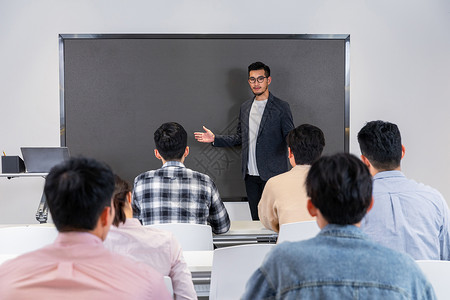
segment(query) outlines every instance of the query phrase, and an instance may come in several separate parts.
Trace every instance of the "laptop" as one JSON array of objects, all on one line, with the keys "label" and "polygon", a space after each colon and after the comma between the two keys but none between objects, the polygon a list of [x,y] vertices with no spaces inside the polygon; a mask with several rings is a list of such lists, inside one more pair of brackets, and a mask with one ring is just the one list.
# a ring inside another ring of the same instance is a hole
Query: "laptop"
[{"label": "laptop", "polygon": [[52,167],[70,158],[68,147],[21,147],[22,154],[26,169],[28,173],[48,173]]}]

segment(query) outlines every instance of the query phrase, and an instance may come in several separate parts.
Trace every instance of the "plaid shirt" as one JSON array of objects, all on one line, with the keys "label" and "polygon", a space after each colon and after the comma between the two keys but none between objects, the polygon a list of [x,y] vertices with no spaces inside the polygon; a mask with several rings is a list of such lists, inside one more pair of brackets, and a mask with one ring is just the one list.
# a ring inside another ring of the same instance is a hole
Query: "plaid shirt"
[{"label": "plaid shirt", "polygon": [[209,176],[192,170],[185,167],[181,162],[173,161],[168,161],[160,169],[148,171],[137,176],[134,181],[133,202],[134,217],[138,218],[144,225],[163,223],[185,223],[208,224],[212,227],[212,231],[217,234],[228,232],[230,226],[230,222],[228,214],[219,194],[218,190],[215,184]]}]

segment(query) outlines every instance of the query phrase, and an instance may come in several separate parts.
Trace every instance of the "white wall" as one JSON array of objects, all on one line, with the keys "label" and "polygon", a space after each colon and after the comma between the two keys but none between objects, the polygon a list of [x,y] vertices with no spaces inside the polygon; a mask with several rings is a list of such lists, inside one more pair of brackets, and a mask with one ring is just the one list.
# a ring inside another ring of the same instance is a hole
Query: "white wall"
[{"label": "white wall", "polygon": [[[351,34],[351,58],[350,115],[351,152],[360,155],[355,135],[366,121],[377,119],[389,120],[399,125],[407,151],[402,167],[407,176],[435,187],[450,201],[450,142],[447,130],[450,126],[450,33],[450,2],[445,0],[400,0],[396,1],[374,0],[307,1],[303,0],[282,1],[264,0],[254,1],[174,0],[170,1],[106,0],[0,0],[0,149],[11,155],[20,155],[20,146],[59,146],[59,74],[58,33],[242,33]],[[0,179],[0,223],[33,223],[43,184],[43,178]]]}]

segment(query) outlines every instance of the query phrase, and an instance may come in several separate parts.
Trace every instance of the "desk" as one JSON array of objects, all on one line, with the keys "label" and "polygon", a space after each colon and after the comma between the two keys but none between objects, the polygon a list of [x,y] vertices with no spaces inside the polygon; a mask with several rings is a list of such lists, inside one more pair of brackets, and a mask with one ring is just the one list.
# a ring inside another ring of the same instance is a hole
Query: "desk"
[{"label": "desk", "polygon": [[192,275],[192,280],[194,284],[194,287],[197,293],[197,296],[201,298],[209,296],[211,274],[213,259],[213,249],[208,251],[183,251],[183,255],[187,264],[188,268]]},{"label": "desk", "polygon": [[276,243],[278,235],[277,233],[264,227],[260,221],[232,221],[230,229],[227,233],[222,234],[213,236],[214,245],[217,247],[221,247],[239,245],[245,244],[264,243]]}]

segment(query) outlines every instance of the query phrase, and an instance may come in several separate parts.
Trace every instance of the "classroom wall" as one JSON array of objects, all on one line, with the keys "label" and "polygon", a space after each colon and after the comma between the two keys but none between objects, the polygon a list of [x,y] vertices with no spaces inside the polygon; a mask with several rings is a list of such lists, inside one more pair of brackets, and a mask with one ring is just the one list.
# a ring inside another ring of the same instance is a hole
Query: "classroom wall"
[{"label": "classroom wall", "polygon": [[[399,124],[407,151],[402,166],[407,176],[435,187],[450,201],[450,142],[449,138],[450,68],[450,2],[443,0],[426,1],[410,0],[389,1],[385,0],[369,1],[352,0],[330,1],[321,0],[313,1],[298,0],[286,1],[222,1],[200,0],[195,1],[87,0],[68,1],[64,0],[0,0],[0,149],[11,155],[20,155],[20,146],[59,146],[59,72],[58,33],[216,33],[351,34],[350,75],[350,152],[360,155],[355,135],[366,121],[377,119],[388,120]],[[0,223],[36,223],[35,214],[44,182],[42,178],[0,178]],[[184,70],[179,70],[180,77]]]}]

